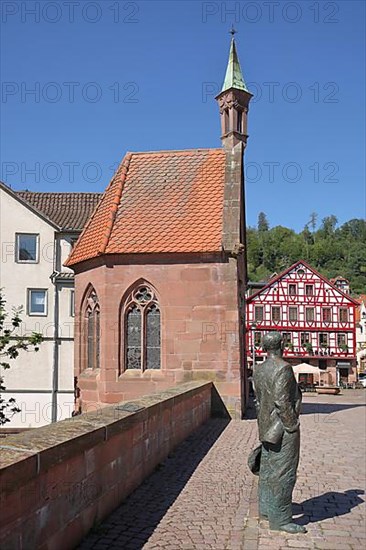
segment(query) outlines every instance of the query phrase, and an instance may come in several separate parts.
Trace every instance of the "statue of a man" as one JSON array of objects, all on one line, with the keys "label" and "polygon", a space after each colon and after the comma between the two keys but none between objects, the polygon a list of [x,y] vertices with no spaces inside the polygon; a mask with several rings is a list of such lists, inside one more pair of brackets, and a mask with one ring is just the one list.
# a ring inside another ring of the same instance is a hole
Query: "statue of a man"
[{"label": "statue of a man", "polygon": [[263,337],[263,346],[267,353],[267,359],[261,364],[254,367],[253,380],[257,403],[257,415],[259,438],[262,444],[259,474],[259,512],[261,517],[268,518],[270,529],[285,531],[289,533],[305,533],[306,529],[292,521],[292,493],[295,485],[297,468],[299,460],[300,440],[300,429],[299,416],[301,404],[301,393],[299,389],[291,366],[282,359],[282,335],[277,332],[270,332]]}]

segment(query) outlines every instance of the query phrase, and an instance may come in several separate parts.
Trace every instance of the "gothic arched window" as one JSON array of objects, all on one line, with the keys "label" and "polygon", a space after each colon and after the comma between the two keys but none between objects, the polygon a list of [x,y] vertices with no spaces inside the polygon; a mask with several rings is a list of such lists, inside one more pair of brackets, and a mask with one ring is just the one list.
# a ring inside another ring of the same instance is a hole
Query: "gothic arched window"
[{"label": "gothic arched window", "polygon": [[124,370],[133,369],[139,369],[143,371],[147,369],[160,369],[161,365],[160,360],[160,311],[158,301],[154,292],[147,284],[141,284],[131,292],[125,303],[123,314]]},{"label": "gothic arched window", "polygon": [[92,369],[100,368],[100,309],[98,297],[94,289],[90,289],[84,301],[83,313],[84,329],[84,361],[83,361],[85,368]]}]

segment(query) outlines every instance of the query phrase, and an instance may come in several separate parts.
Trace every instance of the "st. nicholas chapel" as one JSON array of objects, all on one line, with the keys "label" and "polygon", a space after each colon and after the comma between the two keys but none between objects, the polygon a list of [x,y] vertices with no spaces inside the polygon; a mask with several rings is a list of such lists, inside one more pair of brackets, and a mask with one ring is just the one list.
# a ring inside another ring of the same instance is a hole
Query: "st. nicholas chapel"
[{"label": "st. nicholas chapel", "polygon": [[247,119],[251,94],[247,89],[241,69],[233,36],[231,42],[228,64],[222,90],[216,98],[219,109],[222,147],[214,149],[195,149],[146,152],[127,152],[93,214],[86,225],[66,264],[75,271],[75,377],[80,395],[81,412],[90,406],[109,404],[131,399],[167,388],[189,380],[212,380],[218,393],[228,412],[233,416],[242,416],[247,400],[246,362],[244,346],[246,267],[245,232],[244,153],[247,141]]}]

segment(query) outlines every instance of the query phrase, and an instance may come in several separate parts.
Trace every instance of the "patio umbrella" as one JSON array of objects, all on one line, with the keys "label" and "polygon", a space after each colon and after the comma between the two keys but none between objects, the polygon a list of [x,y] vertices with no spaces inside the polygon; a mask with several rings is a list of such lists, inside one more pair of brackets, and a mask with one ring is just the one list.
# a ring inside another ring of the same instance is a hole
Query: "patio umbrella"
[{"label": "patio umbrella", "polygon": [[292,367],[297,381],[298,383],[299,375],[300,374],[314,374],[318,375],[319,384],[320,386],[320,374],[321,372],[319,368],[308,364],[306,363],[302,363],[300,364]]}]

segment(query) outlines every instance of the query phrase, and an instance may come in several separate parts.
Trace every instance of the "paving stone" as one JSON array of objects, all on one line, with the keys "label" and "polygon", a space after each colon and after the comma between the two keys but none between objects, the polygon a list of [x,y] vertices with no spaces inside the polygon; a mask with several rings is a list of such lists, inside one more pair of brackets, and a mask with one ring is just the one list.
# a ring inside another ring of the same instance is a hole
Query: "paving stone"
[{"label": "paving stone", "polygon": [[304,396],[303,411],[301,418],[302,431],[301,456],[296,487],[294,493],[294,509],[295,521],[306,526],[309,532],[304,535],[290,535],[269,530],[267,521],[259,520],[257,505],[257,478],[252,475],[246,465],[248,454],[257,444],[256,420],[230,421],[212,419],[189,438],[114,512],[100,526],[100,533],[93,533],[83,541],[78,550],[102,550],[106,547],[127,550],[310,550],[359,550],[365,546],[365,487],[364,458],[365,440],[359,426],[364,416],[366,391],[349,391],[343,396]]}]

